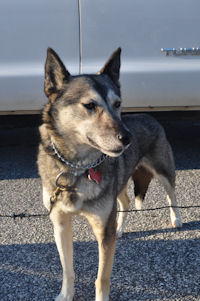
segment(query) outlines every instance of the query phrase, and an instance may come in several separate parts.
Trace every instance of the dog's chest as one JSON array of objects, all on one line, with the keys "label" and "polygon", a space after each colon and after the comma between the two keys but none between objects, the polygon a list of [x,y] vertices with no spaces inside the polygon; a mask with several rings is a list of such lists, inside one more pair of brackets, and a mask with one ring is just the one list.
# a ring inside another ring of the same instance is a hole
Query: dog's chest
[{"label": "dog's chest", "polygon": [[104,199],[109,198],[110,184],[112,184],[108,181],[108,177],[104,175],[104,177],[100,176],[100,180],[99,181],[99,176],[97,179],[92,176],[88,173],[86,173],[78,179],[77,180],[74,186],[72,191],[67,191],[62,193],[62,195],[60,199],[60,203],[64,211],[68,211],[75,212],[83,209],[88,206],[93,206],[97,203],[102,202],[102,198]]},{"label": "dog's chest", "polygon": [[99,199],[103,194],[105,197],[108,191],[108,187],[110,183],[107,175],[99,171],[94,171],[94,173],[88,172],[83,176],[77,184],[77,188],[78,194],[83,201],[85,202],[89,200],[95,200]]}]

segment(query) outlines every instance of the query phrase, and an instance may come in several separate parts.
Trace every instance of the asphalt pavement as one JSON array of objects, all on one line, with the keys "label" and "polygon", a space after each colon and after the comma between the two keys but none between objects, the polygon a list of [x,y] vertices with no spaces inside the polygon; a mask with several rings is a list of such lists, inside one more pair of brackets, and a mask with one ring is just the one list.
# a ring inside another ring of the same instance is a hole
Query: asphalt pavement
[{"label": "asphalt pavement", "polygon": [[[110,301],[175,300],[185,301],[200,300],[200,208],[181,209],[182,218],[184,223],[182,228],[178,230],[171,228],[168,209],[153,211],[129,213],[124,236],[117,241],[117,245],[112,277]],[[47,217],[16,218],[0,217],[0,301],[52,301],[59,292],[61,286],[62,272],[58,255],[54,241],[52,225]],[[39,117],[32,117],[19,118],[14,124],[12,119],[4,117],[0,123],[0,215],[9,215],[13,213],[47,214],[41,199],[41,183],[38,176],[36,163],[38,139],[37,125],[39,124]],[[174,152],[177,173],[176,190],[178,204],[183,206],[200,205],[200,120],[184,120],[180,121],[164,119],[163,123]],[[74,262],[76,277],[75,287],[76,291],[74,301],[94,301],[94,284],[97,272],[98,262],[97,244],[86,220],[79,218],[73,219],[74,253]],[[149,188],[143,208],[152,208],[167,205],[166,195],[163,189],[157,181],[153,180]],[[133,184],[129,183],[129,197],[134,200],[133,189]],[[134,210],[134,201],[131,205]],[[29,124],[29,120],[35,121]]]}]

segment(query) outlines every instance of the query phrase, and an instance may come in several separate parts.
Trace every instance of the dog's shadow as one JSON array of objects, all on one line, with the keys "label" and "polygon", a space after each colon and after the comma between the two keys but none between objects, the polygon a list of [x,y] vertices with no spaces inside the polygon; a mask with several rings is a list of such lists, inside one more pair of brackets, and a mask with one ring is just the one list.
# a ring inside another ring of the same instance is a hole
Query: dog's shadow
[{"label": "dog's shadow", "polygon": [[144,231],[129,232],[123,233],[123,238],[128,239],[134,239],[147,237],[158,234],[163,233],[177,233],[189,231],[200,230],[200,221],[190,221],[192,222],[184,223],[182,224],[184,225],[180,228],[172,228],[156,229]]},{"label": "dog's shadow", "polygon": [[[178,230],[170,229],[162,229],[129,233],[125,233],[121,239],[118,239],[111,283],[111,289],[110,300],[161,300],[167,297],[167,300],[171,300],[189,298],[192,300],[199,296],[199,285],[200,274],[199,255],[200,251],[199,240],[195,239],[187,239],[188,231],[195,230],[200,230],[200,221],[184,224],[182,229]],[[11,296],[15,296],[15,300],[37,301],[52,300],[58,293],[61,286],[62,272],[58,255],[55,244],[51,243],[18,245],[6,245],[0,247],[0,280],[1,284],[0,289],[0,297],[1,301],[13,300]],[[94,284],[97,272],[98,260],[97,242],[93,241],[87,242],[74,242],[74,263],[76,275],[76,281],[75,285],[76,291],[74,301],[94,300]],[[170,239],[155,239],[156,234],[166,233],[171,234]],[[176,239],[176,232],[179,232],[179,239]],[[182,235],[180,240],[180,231]]]}]

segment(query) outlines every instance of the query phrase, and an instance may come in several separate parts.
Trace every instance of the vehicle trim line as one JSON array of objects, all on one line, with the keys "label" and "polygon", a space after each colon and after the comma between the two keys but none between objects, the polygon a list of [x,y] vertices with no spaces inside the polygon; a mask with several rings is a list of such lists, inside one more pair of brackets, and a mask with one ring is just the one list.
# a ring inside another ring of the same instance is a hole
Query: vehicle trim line
[{"label": "vehicle trim line", "polygon": [[82,22],[81,15],[81,0],[78,0],[78,8],[79,24],[79,74],[83,73],[82,72],[82,35],[81,26]]}]

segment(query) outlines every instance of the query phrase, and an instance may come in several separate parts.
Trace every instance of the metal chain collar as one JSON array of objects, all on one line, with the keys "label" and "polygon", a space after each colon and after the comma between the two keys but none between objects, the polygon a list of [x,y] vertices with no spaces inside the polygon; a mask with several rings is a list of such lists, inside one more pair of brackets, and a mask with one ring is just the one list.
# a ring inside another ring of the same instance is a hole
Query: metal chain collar
[{"label": "metal chain collar", "polygon": [[[106,158],[107,156],[106,154],[102,154],[96,161],[90,164],[86,165],[82,165],[82,166],[78,164],[73,163],[67,160],[63,157],[62,156],[58,151],[54,143],[51,140],[52,146],[52,147],[55,153],[60,160],[68,166],[72,168],[72,169],[83,170],[83,172],[92,168],[94,168],[101,164]],[[73,174],[76,174],[76,172],[73,172]]]},{"label": "metal chain collar", "polygon": [[[59,194],[64,191],[69,191],[73,190],[73,187],[60,185],[58,182],[59,178],[63,175],[66,174],[75,176],[79,176],[83,174],[87,170],[93,169],[94,168],[101,164],[105,159],[108,156],[104,154],[103,154],[94,162],[90,164],[86,165],[82,165],[75,164],[65,159],[58,151],[54,143],[51,140],[52,147],[55,153],[60,160],[72,169],[71,171],[66,173],[67,172],[62,171],[57,175],[56,180],[56,188],[51,197],[50,198],[50,207],[49,214],[50,214],[54,206],[57,201]],[[78,172],[74,170],[81,170],[81,172]]]}]

